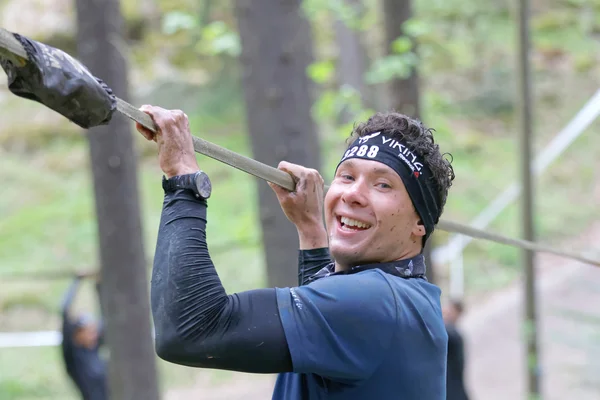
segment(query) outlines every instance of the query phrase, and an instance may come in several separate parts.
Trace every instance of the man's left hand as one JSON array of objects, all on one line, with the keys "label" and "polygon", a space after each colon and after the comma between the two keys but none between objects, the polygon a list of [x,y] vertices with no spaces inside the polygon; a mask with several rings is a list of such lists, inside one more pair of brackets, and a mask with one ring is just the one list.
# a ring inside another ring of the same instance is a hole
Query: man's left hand
[{"label": "man's left hand", "polygon": [[296,189],[292,192],[273,183],[268,182],[269,186],[273,189],[286,216],[297,228],[301,250],[328,247],[328,242],[327,233],[323,221],[324,180],[318,171],[295,164],[283,161],[278,164],[278,169],[282,170],[292,175],[296,183]]},{"label": "man's left hand", "polygon": [[155,125],[157,133],[155,133],[147,129],[140,124],[136,122],[136,128],[146,139],[154,141],[158,144],[159,152],[159,163],[162,170],[168,178],[178,175],[190,174],[199,170],[189,126],[189,121],[187,116],[182,110],[167,110],[160,107],[145,105],[139,109],[151,117]]}]

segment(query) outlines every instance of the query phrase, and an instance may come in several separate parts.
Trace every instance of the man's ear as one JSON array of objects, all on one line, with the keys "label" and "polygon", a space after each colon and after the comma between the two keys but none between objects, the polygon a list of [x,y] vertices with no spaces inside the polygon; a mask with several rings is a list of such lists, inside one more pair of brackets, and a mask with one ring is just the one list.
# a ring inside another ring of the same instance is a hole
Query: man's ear
[{"label": "man's ear", "polygon": [[426,232],[425,227],[422,221],[423,220],[418,219],[415,224],[412,230],[412,233],[416,236],[425,236]]}]

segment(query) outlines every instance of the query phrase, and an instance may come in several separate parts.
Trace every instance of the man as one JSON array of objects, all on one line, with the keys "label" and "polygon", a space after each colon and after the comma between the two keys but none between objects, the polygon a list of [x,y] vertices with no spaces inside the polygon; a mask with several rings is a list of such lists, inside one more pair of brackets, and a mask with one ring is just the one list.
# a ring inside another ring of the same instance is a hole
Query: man
[{"label": "man", "polygon": [[448,335],[447,377],[447,400],[468,400],[464,382],[464,368],[465,364],[464,347],[464,343],[461,332],[457,329],[457,323],[463,311],[463,303],[459,300],[453,299],[443,308],[443,315]]},{"label": "man", "polygon": [[[297,225],[300,242],[300,287],[258,289],[227,295],[208,253],[206,239],[208,179],[198,168],[186,114],[180,111],[170,111],[157,107],[145,106],[140,109],[151,116],[157,128],[156,135],[138,124],[137,128],[146,138],[157,142],[165,194],[152,275],[151,300],[156,333],[156,351],[162,359],[183,365],[258,373],[279,373],[272,399],[368,399],[445,400],[447,335],[442,320],[439,289],[426,281],[422,249],[441,213],[453,175],[450,163],[442,157],[430,131],[419,122],[396,113],[378,114],[354,129],[352,143],[344,154],[323,203],[323,180],[316,171],[287,163],[279,166],[294,176],[297,183],[295,192],[291,193],[272,185],[288,218]],[[335,261],[330,262],[327,247]]]},{"label": "man", "polygon": [[[81,273],[76,276],[66,292],[62,306],[62,316],[63,320],[62,331],[63,338],[61,348],[66,370],[69,376],[78,389],[83,400],[107,400],[106,375],[106,366],[99,353],[99,349],[102,342],[102,336],[101,321],[97,325],[92,318],[85,313],[73,318],[69,315],[71,307],[83,278],[91,274]],[[96,288],[99,292],[100,281],[96,281]]]}]

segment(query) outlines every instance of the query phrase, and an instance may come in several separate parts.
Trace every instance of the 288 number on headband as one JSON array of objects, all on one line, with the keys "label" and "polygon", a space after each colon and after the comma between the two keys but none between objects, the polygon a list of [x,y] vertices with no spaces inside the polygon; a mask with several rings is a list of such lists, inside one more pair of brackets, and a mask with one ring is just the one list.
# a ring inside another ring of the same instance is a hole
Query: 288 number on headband
[{"label": "288 number on headband", "polygon": [[354,156],[363,157],[375,158],[378,155],[379,147],[375,145],[370,146],[364,145],[360,146],[355,146],[348,150],[346,152],[343,158],[344,159]]}]

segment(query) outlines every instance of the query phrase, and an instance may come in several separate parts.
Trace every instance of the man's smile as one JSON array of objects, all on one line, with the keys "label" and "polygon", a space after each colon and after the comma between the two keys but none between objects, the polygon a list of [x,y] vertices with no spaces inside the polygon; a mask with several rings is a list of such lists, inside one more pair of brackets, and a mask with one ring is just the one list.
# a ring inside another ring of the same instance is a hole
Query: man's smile
[{"label": "man's smile", "polygon": [[354,218],[348,216],[336,215],[337,226],[338,230],[345,232],[358,232],[365,231],[371,228],[372,226],[370,223]]}]

